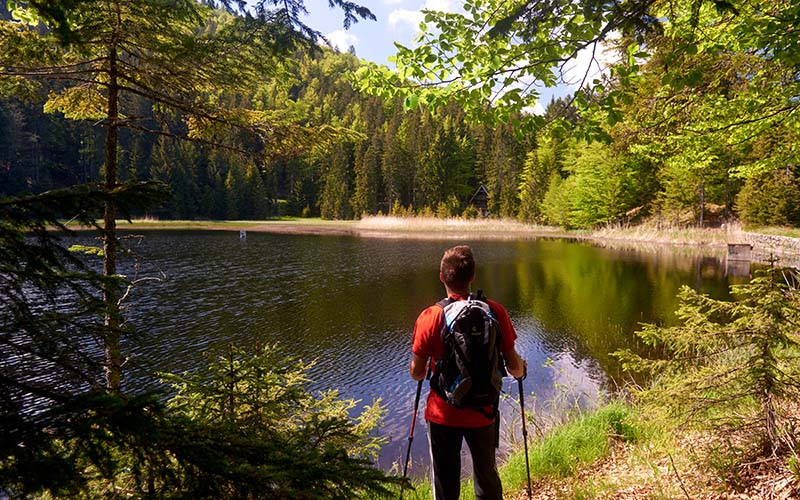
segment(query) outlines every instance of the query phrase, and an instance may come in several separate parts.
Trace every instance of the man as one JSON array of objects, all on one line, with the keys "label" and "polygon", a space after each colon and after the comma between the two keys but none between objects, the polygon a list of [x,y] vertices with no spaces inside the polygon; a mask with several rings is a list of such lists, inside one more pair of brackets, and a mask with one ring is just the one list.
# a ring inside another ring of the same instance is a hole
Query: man
[{"label": "man", "polygon": [[[475,495],[478,500],[502,500],[502,487],[496,466],[496,452],[497,432],[494,422],[497,417],[492,407],[482,409],[458,408],[451,405],[432,389],[428,395],[425,418],[428,423],[428,432],[432,461],[434,500],[458,500],[460,492],[461,449],[462,440],[466,440],[472,458]],[[419,381],[425,377],[429,358],[433,367],[445,352],[441,334],[444,320],[443,307],[434,304],[419,315],[414,328],[410,374],[414,380]],[[470,247],[461,245],[446,250],[440,264],[440,281],[444,284],[447,296],[453,300],[464,300],[469,296],[471,285],[475,277],[475,261]],[[516,378],[525,377],[526,363],[515,350],[516,333],[504,307],[493,300],[486,300],[499,325],[501,338],[501,350],[508,373]]]}]

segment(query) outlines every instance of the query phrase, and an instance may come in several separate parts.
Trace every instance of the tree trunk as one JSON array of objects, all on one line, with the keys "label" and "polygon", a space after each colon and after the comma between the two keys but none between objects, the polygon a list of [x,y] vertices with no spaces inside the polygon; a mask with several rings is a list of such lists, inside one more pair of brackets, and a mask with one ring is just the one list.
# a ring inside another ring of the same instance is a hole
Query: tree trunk
[{"label": "tree trunk", "polygon": [[[119,392],[121,385],[121,338],[120,329],[121,321],[118,301],[119,289],[115,281],[107,280],[104,287],[106,337],[105,342],[105,364],[106,386],[109,391]],[[109,72],[107,114],[106,161],[105,170],[105,190],[109,195],[117,186],[117,154],[119,103],[119,98],[117,55],[117,23],[109,51]],[[106,202],[104,214],[104,276],[109,278],[116,275],[116,253],[117,249],[116,226],[116,204],[110,197]]]}]

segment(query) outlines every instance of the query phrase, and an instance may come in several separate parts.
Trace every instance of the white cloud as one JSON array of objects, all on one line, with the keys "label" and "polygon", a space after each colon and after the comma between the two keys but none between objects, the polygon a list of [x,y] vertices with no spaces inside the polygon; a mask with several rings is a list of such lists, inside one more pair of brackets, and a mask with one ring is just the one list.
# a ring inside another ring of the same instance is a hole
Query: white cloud
[{"label": "white cloud", "polygon": [[545,113],[545,108],[538,99],[536,103],[533,107],[528,106],[521,109],[522,112],[530,115],[543,116]]},{"label": "white cloud", "polygon": [[404,2],[402,1],[404,0],[383,0],[383,3],[386,5],[398,5]]},{"label": "white cloud", "polygon": [[388,15],[388,25],[394,27],[400,24],[406,24],[416,30],[424,17],[420,11],[415,11],[404,9],[396,9]]},{"label": "white cloud", "polygon": [[343,30],[337,30],[325,35],[325,36],[329,42],[341,52],[347,52],[350,46],[356,46],[358,42],[358,37]]},{"label": "white cloud", "polygon": [[455,2],[452,0],[426,0],[425,4],[423,9],[437,11],[452,12],[456,9],[454,8]]},{"label": "white cloud", "polygon": [[[566,83],[574,90],[578,90],[585,79],[585,84],[591,84],[593,80],[599,78],[604,75],[608,75],[608,69],[610,65],[618,62],[619,57],[615,51],[611,48],[609,43],[599,43],[594,50],[594,58],[591,56],[593,51],[592,46],[585,48],[578,53],[576,57],[565,64],[562,75]],[[611,41],[619,36],[611,35]]]},{"label": "white cloud", "polygon": [[[426,0],[420,10],[396,9],[389,14],[388,19],[388,25],[394,27],[400,24],[406,24],[416,31],[419,25],[423,20],[424,16],[421,11],[425,10],[449,12],[454,12],[456,9],[456,2],[453,0]],[[403,0],[383,0],[387,3],[398,3]]]}]

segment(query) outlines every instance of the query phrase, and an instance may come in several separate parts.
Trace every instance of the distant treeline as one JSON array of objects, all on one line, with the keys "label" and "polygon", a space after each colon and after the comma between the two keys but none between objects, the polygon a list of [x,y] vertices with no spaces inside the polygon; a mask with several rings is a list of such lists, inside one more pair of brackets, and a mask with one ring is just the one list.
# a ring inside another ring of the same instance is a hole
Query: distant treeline
[{"label": "distant treeline", "polygon": [[[267,83],[249,96],[237,96],[253,105],[304,125],[345,127],[356,132],[333,144],[296,157],[272,157],[267,161],[235,152],[248,149],[246,142],[232,144],[230,149],[213,149],[199,142],[179,142],[168,135],[154,135],[143,130],[174,130],[182,122],[178,115],[167,125],[162,114],[156,119],[148,101],[130,103],[139,111],[143,131],[125,129],[120,135],[122,179],[159,179],[171,186],[173,195],[167,204],[145,215],[166,219],[259,219],[280,215],[349,219],[368,214],[475,216],[479,211],[468,203],[480,185],[488,189],[488,215],[570,227],[586,227],[604,223],[633,222],[648,216],[679,223],[708,223],[736,216],[750,223],[796,225],[800,222],[800,191],[796,182],[799,167],[793,163],[744,181],[732,177],[725,161],[701,169],[681,167],[650,154],[638,154],[624,136],[601,142],[584,142],[571,132],[581,119],[566,99],[550,102],[545,114],[551,123],[535,136],[520,137],[510,124],[495,129],[466,123],[464,112],[454,104],[434,115],[420,109],[404,111],[401,101],[389,102],[355,93],[346,76],[361,64],[354,55],[323,50],[312,56],[298,56],[291,79]],[[0,197],[12,196],[98,180],[102,177],[105,128],[98,124],[70,120],[43,111],[43,95],[23,101],[17,98],[0,98]]]}]

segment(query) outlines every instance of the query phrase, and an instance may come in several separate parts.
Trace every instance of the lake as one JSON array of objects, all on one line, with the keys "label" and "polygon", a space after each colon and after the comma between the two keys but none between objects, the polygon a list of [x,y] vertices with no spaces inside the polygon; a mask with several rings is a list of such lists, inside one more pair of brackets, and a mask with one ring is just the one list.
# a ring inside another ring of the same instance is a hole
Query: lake
[{"label": "lake", "polygon": [[[377,465],[387,470],[404,459],[416,385],[408,376],[412,327],[418,313],[445,294],[438,280],[438,263],[445,248],[463,242],[253,233],[241,240],[237,231],[146,231],[143,238],[126,240],[138,258],[140,277],[164,276],[160,282],[149,281],[136,289],[129,302],[128,319],[143,335],[130,343],[132,373],[181,372],[204,364],[204,354],[222,353],[232,344],[242,347],[277,342],[288,352],[318,363],[310,374],[316,389],[339,389],[342,395],[369,403],[380,397],[388,414],[378,432],[389,440]],[[610,352],[623,348],[642,349],[634,334],[641,322],[673,323],[677,288],[685,284],[717,298],[725,298],[730,284],[747,279],[726,277],[724,259],[659,252],[612,250],[565,240],[543,239],[512,241],[470,241],[478,263],[475,287],[506,306],[518,333],[518,350],[529,362],[529,375],[525,383],[526,405],[546,414],[550,402],[588,404],[626,379]],[[413,471],[420,475],[427,460],[427,439],[421,423],[412,448]],[[514,379],[504,381],[509,395],[502,409],[507,426],[514,424],[518,395]],[[141,386],[156,384],[156,378],[137,374],[136,383]],[[122,272],[132,273],[131,260],[121,263]]]}]

